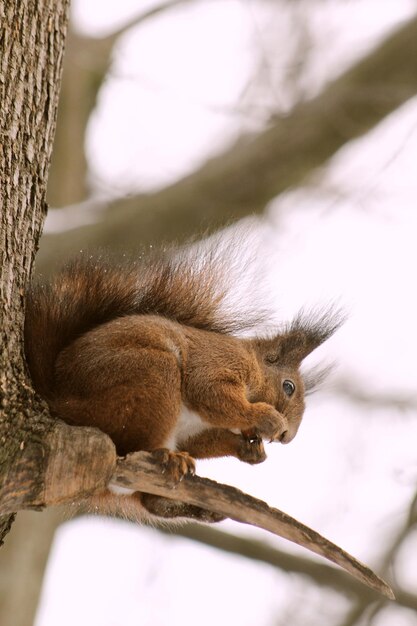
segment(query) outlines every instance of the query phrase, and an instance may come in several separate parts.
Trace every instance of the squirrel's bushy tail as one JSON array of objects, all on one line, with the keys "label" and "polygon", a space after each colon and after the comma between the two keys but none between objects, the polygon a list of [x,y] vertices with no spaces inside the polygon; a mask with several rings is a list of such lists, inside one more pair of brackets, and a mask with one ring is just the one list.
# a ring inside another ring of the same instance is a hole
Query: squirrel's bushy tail
[{"label": "squirrel's bushy tail", "polygon": [[227,280],[228,272],[226,267],[232,263],[233,250],[205,249],[198,246],[185,251],[170,251],[137,261],[114,264],[100,257],[82,256],[68,264],[50,283],[38,283],[31,286],[27,294],[25,332],[25,345],[26,357],[35,388],[42,395],[47,398],[51,395],[53,387],[54,367],[58,354],[76,338],[95,327],[118,317],[135,314],[157,314],[193,327],[224,333],[235,332],[252,326],[260,321],[262,316],[244,313],[239,316],[235,311],[227,311],[223,305],[228,289]]}]

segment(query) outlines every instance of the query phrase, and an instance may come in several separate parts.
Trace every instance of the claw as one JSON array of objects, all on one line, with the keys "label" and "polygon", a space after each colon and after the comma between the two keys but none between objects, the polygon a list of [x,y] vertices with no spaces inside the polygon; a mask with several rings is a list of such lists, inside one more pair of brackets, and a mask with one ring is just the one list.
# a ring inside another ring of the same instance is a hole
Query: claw
[{"label": "claw", "polygon": [[162,474],[166,475],[175,483],[182,481],[185,475],[189,474],[194,475],[195,471],[195,462],[187,453],[182,451],[174,452],[167,449],[159,449],[153,451],[154,457],[159,463]]}]

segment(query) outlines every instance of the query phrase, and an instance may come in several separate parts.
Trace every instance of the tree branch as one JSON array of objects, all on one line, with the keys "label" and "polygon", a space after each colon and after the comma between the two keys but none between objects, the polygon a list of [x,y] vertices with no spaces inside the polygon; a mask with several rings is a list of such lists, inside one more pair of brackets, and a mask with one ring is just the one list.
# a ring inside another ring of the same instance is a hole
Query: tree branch
[{"label": "tree branch", "polygon": [[355,381],[348,378],[339,378],[333,382],[329,391],[352,402],[375,409],[381,409],[405,412],[417,411],[417,398],[416,394],[403,394],[396,392],[389,393],[375,392],[370,392],[366,391]]},{"label": "tree branch", "polygon": [[271,508],[265,503],[248,495],[233,487],[195,476],[186,476],[181,483],[173,485],[163,474],[160,466],[152,453],[138,452],[118,460],[116,470],[111,479],[111,483],[138,491],[152,493],[195,505],[226,516],[236,521],[253,525],[294,542],[330,560],[339,565],[360,581],[389,598],[394,599],[394,593],[388,585],[366,566],[321,535],[280,510]]},{"label": "tree branch", "polygon": [[32,509],[39,510],[45,507],[73,501],[89,495],[97,489],[102,489],[107,485],[115,467],[116,457],[114,444],[109,437],[97,429],[84,427],[73,427],[57,420],[42,442],[34,437],[26,442],[15,459],[6,470],[3,480],[0,484],[0,516],[6,515],[22,509]]},{"label": "tree branch", "polygon": [[118,29],[110,33],[106,38],[114,40],[116,39],[132,28],[137,26],[154,17],[166,11],[170,10],[183,4],[195,3],[197,0],[166,0],[145,11],[141,11]]},{"label": "tree branch", "polygon": [[267,129],[257,135],[243,138],[220,155],[210,160],[197,171],[158,192],[111,201],[101,223],[81,227],[68,232],[44,237],[38,257],[38,267],[44,268],[84,247],[106,246],[126,250],[130,248],[137,249],[138,242],[146,243],[169,239],[184,240],[208,227],[215,228],[263,209],[267,202],[285,190],[300,183],[315,168],[319,167],[347,142],[362,135],[417,93],[417,17],[392,34],[364,59],[326,87],[317,98],[298,104],[288,116],[276,119]]},{"label": "tree branch", "polygon": [[[234,554],[270,565],[287,573],[293,573],[310,578],[315,584],[328,587],[338,592],[354,596],[367,605],[374,601],[379,600],[380,596],[373,590],[365,586],[342,570],[337,569],[324,563],[319,563],[308,558],[293,555],[275,548],[270,545],[256,539],[239,536],[201,524],[189,524],[178,527],[162,527],[157,530],[172,537],[187,538],[222,551]],[[412,610],[417,610],[417,597],[400,589],[396,588],[395,593],[397,603]]]},{"label": "tree branch", "polygon": [[265,502],[254,498],[233,487],[195,476],[185,476],[180,483],[174,484],[164,472],[157,457],[149,452],[138,452],[116,460],[114,445],[108,437],[96,429],[83,427],[71,427],[58,421],[47,438],[49,450],[42,462],[45,472],[43,479],[36,472],[36,484],[42,483],[42,489],[33,491],[33,457],[39,455],[40,448],[31,443],[21,451],[21,456],[10,468],[0,489],[0,516],[22,509],[39,509],[47,506],[80,500],[104,488],[109,482],[137,491],[159,495],[207,509],[239,522],[254,525],[293,542],[336,563],[365,585],[389,598],[395,598],[392,589],[368,567],[318,533],[280,510],[269,507]]}]

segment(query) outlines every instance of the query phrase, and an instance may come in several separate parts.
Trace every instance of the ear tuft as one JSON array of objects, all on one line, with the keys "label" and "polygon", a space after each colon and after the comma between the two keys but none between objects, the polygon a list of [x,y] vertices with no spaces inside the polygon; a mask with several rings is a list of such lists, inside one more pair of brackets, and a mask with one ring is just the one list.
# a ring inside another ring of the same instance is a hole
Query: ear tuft
[{"label": "ear tuft", "polygon": [[331,364],[321,366],[319,365],[307,370],[302,372],[302,376],[304,384],[305,390],[305,395],[310,395],[314,393],[321,388],[331,374],[335,368],[335,363],[329,363]]},{"label": "ear tuft", "polygon": [[313,351],[333,335],[336,330],[345,322],[346,316],[342,310],[331,307],[330,308],[307,312],[302,310],[285,330],[280,337],[279,348],[279,357],[282,362],[291,365],[298,365]]}]

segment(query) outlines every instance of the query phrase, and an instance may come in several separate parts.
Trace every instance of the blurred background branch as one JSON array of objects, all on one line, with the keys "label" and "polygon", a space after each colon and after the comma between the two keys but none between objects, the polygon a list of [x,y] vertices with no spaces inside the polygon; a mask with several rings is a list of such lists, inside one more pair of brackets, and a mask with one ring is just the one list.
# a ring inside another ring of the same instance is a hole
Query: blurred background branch
[{"label": "blurred background branch", "polygon": [[[137,249],[138,244],[170,240],[184,241],[197,233],[227,225],[232,221],[263,210],[268,202],[284,191],[303,182],[314,169],[322,165],[347,142],[360,136],[417,93],[417,17],[389,36],[367,56],[330,84],[316,98],[298,103],[287,116],[277,118],[259,134],[243,137],[221,154],[212,158],[198,170],[156,192],[103,202],[99,221],[62,233],[44,236],[38,257],[38,270],[44,271],[81,248],[103,246],[121,250]],[[88,104],[88,111],[83,109],[77,139],[78,151],[84,144],[81,131],[85,126],[98,90],[97,78],[103,78],[103,72],[94,73],[91,68],[84,82],[75,68],[73,81],[84,86],[86,94],[94,97],[84,98],[81,93],[76,98]],[[71,191],[66,202],[71,203],[85,195],[86,171],[74,173],[74,180],[64,185]],[[71,124],[65,118],[65,93],[74,94],[75,90],[70,85],[64,90],[57,136],[56,161],[61,161],[58,139],[60,126],[71,130]],[[108,67],[108,50],[101,60],[100,68]],[[85,161],[85,156],[73,159],[77,166]],[[56,204],[51,188],[50,203]],[[79,198],[74,192],[81,183]],[[62,194],[59,204],[65,204]],[[91,42],[83,44],[87,49]]]},{"label": "blurred background branch", "polygon": [[[362,612],[370,605],[382,603],[380,596],[362,585],[341,570],[323,563],[318,563],[309,558],[293,555],[288,552],[279,550],[268,543],[254,539],[238,536],[206,526],[191,524],[182,527],[173,529],[160,529],[161,532],[173,537],[177,536],[187,538],[221,550],[270,565],[290,574],[296,574],[310,578],[314,584],[326,586],[355,600],[362,607]],[[417,596],[396,588],[396,601],[404,607],[417,611]],[[393,547],[398,543],[395,539]],[[384,568],[385,574],[389,568]],[[382,600],[385,605],[388,601]]]}]

